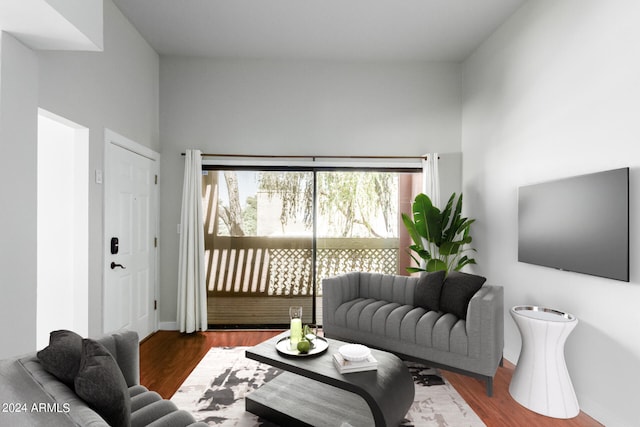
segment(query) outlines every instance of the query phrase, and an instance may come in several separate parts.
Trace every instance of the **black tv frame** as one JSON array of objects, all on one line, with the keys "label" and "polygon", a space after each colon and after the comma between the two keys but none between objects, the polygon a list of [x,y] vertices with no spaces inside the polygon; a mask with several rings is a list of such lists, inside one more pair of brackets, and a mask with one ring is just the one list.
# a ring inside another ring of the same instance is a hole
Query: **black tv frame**
[{"label": "black tv frame", "polygon": [[518,189],[518,261],[538,265],[617,280],[629,282],[629,168],[626,167],[523,186]]}]

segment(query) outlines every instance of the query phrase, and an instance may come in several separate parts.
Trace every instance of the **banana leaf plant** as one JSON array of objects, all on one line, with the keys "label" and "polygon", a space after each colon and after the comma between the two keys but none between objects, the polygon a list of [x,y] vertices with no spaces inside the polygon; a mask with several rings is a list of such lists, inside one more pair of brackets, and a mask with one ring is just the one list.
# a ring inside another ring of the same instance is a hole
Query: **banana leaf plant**
[{"label": "banana leaf plant", "polygon": [[470,233],[470,226],[475,220],[461,216],[462,204],[462,193],[456,201],[456,194],[453,193],[442,211],[433,205],[429,197],[421,193],[414,200],[412,207],[413,219],[406,214],[402,214],[403,221],[414,244],[409,247],[411,256],[420,267],[406,267],[409,273],[420,272],[424,271],[429,272],[444,270],[447,274],[451,271],[458,271],[468,264],[476,264],[475,259],[469,257],[463,253],[476,250],[472,248],[465,248],[472,240]]}]

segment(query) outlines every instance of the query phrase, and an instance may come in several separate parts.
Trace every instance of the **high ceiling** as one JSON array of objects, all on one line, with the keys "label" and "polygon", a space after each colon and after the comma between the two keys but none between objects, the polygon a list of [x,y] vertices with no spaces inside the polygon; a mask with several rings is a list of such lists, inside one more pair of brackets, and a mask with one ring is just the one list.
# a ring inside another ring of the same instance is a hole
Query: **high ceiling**
[{"label": "high ceiling", "polygon": [[159,54],[235,58],[255,58],[398,61],[409,60],[434,61],[462,61],[484,40],[494,32],[526,0],[113,0],[117,6]]},{"label": "high ceiling", "polygon": [[71,5],[65,0],[4,0],[0,0],[0,29],[11,34],[33,49],[38,50],[77,50],[100,51],[103,47],[102,3],[83,1]]}]

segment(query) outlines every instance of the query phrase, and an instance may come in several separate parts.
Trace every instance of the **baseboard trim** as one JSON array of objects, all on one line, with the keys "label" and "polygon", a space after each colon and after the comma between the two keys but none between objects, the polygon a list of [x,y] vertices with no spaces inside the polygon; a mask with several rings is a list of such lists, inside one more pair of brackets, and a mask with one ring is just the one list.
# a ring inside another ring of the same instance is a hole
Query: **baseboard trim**
[{"label": "baseboard trim", "polygon": [[159,322],[158,326],[158,330],[174,331],[178,330],[178,326],[176,321],[172,321],[174,322]]}]

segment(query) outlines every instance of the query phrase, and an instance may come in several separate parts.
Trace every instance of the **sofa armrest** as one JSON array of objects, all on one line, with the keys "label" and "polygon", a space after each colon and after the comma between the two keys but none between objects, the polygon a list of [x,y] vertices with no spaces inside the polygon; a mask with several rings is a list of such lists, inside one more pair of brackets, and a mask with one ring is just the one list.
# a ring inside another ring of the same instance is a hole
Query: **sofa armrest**
[{"label": "sofa armrest", "polygon": [[359,297],[360,289],[360,272],[352,272],[337,276],[323,279],[322,284],[323,324],[335,324],[335,314],[338,307],[345,302]]},{"label": "sofa armrest", "polygon": [[485,285],[474,295],[469,304],[467,312],[466,326],[469,339],[469,356],[482,360],[488,361],[486,374],[492,376],[501,360],[504,346],[504,291],[502,286],[493,286]]}]

